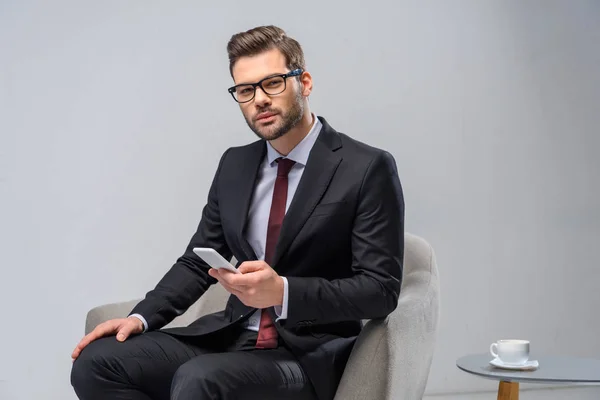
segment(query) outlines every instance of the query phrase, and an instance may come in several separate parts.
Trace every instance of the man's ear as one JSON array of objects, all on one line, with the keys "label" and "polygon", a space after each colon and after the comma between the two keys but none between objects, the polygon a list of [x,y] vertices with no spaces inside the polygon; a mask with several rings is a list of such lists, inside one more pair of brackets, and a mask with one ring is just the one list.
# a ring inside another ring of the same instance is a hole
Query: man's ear
[{"label": "man's ear", "polygon": [[312,75],[308,72],[304,71],[300,76],[299,82],[301,86],[301,92],[304,97],[308,97],[311,93],[313,88]]}]

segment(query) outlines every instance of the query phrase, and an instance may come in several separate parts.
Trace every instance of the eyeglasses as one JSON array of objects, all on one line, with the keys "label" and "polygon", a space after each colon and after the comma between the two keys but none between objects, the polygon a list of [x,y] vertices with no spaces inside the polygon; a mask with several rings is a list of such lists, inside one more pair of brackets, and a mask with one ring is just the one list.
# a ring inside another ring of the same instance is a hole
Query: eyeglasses
[{"label": "eyeglasses", "polygon": [[301,69],[296,69],[284,74],[272,75],[263,79],[257,83],[236,85],[228,89],[228,91],[237,103],[245,103],[254,99],[257,87],[261,88],[266,95],[277,95],[285,91],[287,78],[301,75],[304,71]]}]

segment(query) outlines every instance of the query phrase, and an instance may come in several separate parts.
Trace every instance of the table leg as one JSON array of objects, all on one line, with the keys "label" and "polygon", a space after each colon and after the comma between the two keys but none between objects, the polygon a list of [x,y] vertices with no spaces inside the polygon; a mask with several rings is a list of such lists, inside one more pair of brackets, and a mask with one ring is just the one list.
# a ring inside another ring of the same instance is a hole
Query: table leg
[{"label": "table leg", "polygon": [[519,400],[519,382],[510,382],[500,381],[498,391],[498,395],[497,400]]}]

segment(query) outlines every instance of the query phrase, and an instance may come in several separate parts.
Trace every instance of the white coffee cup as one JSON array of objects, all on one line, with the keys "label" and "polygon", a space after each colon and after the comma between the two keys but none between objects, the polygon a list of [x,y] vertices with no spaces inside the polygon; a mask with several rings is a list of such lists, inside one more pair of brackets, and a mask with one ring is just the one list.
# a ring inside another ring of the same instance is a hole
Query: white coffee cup
[{"label": "white coffee cup", "polygon": [[530,342],[526,340],[500,340],[490,345],[490,354],[505,364],[522,365],[528,361],[530,349]]}]

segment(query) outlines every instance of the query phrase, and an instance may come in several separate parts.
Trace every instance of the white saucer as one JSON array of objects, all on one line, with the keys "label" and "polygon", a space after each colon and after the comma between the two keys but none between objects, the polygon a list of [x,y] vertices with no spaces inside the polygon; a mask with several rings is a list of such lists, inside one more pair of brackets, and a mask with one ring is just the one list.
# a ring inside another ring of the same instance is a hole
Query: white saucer
[{"label": "white saucer", "polygon": [[539,366],[538,360],[530,360],[523,364],[511,364],[503,363],[500,359],[496,358],[490,361],[490,363],[492,366],[503,369],[514,370],[521,370],[525,371],[536,370]]}]

